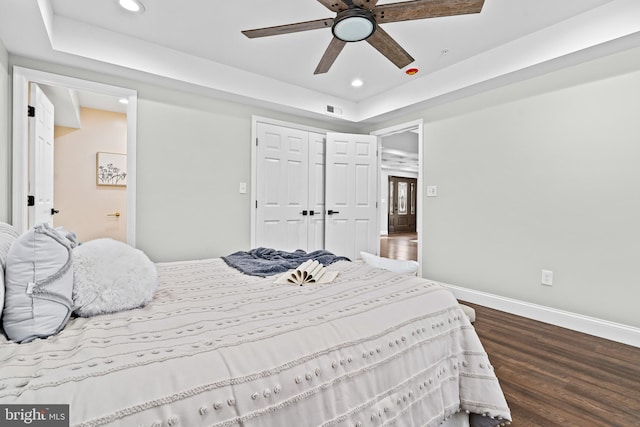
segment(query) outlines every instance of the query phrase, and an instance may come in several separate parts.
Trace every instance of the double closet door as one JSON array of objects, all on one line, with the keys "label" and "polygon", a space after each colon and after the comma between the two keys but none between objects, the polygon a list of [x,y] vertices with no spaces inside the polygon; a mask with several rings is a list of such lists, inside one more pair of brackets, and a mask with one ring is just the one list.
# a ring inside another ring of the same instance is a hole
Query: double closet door
[{"label": "double closet door", "polygon": [[255,245],[289,251],[300,249],[308,251],[323,249],[358,260],[360,251],[377,253],[378,244],[377,203],[377,138],[369,135],[362,135],[312,132],[258,121],[256,125],[257,139],[256,162],[256,222]]},{"label": "double closet door", "polygon": [[268,247],[288,251],[299,249],[309,251],[324,248],[324,228],[325,217],[324,194],[324,166],[325,135],[263,123],[257,123],[257,145],[256,238],[256,246]]}]

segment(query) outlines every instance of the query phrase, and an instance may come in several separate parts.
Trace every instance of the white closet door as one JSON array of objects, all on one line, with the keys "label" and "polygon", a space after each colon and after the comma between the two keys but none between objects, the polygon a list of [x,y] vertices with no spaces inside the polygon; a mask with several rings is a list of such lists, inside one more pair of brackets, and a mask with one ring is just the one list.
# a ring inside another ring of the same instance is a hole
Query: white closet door
[{"label": "white closet door", "polygon": [[308,210],[309,132],[263,123],[257,123],[258,144],[257,151],[257,181],[256,246],[275,248],[281,250],[290,251],[308,248],[307,216],[302,215],[302,210]]},{"label": "white closet door", "polygon": [[308,222],[308,251],[324,249],[325,245],[325,139],[325,135],[318,133],[309,133],[309,162],[308,207],[309,211]]},{"label": "white closet door", "polygon": [[360,251],[378,253],[377,194],[377,137],[370,135],[327,133],[325,183],[326,187],[325,200],[327,212],[325,231],[325,248],[338,255],[348,256],[352,261],[360,258]]}]

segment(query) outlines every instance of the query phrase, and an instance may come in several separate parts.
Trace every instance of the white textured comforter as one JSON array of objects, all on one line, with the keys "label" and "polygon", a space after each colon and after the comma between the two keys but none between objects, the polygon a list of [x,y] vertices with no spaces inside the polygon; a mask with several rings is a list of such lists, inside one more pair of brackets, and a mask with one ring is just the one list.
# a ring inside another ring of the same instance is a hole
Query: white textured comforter
[{"label": "white textured comforter", "polygon": [[145,308],[105,316],[72,319],[60,335],[26,344],[0,343],[0,403],[70,403],[71,425],[84,426],[274,426],[436,426],[459,410],[488,415],[479,419],[496,424],[511,418],[495,374],[477,336],[450,291],[421,278],[400,275],[349,262],[338,262],[328,268],[340,270],[337,280],[329,285],[290,286],[273,284],[273,278],[262,279],[241,274],[218,259],[199,261],[158,264],[160,287],[153,301]]}]

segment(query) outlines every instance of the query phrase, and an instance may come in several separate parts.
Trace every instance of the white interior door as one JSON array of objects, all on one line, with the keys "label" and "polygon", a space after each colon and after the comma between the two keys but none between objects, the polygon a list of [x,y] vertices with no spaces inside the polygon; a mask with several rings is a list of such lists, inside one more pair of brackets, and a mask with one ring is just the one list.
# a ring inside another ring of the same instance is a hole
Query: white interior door
[{"label": "white interior door", "polygon": [[377,254],[379,245],[377,203],[378,184],[377,137],[370,135],[327,133],[326,152],[325,187],[326,185],[325,202],[327,211],[325,231],[325,248],[335,254],[345,256],[353,260],[359,259],[361,251]]},{"label": "white interior door", "polygon": [[30,152],[29,173],[29,194],[34,200],[34,205],[29,207],[29,227],[42,223],[47,223],[53,226],[54,178],[54,106],[36,83],[30,83],[30,105],[35,107],[35,117],[30,117],[29,132],[29,148]]},{"label": "white interior door", "polygon": [[303,215],[303,211],[309,209],[307,205],[308,195],[309,155],[309,132],[263,123],[257,123],[257,180],[256,198],[257,202],[256,223],[256,246],[268,247],[288,251],[308,248],[307,222],[308,215]]},{"label": "white interior door", "polygon": [[324,134],[318,133],[309,133],[309,165],[308,204],[309,211],[308,222],[308,242],[307,251],[324,249],[325,245],[325,151],[326,139]]}]

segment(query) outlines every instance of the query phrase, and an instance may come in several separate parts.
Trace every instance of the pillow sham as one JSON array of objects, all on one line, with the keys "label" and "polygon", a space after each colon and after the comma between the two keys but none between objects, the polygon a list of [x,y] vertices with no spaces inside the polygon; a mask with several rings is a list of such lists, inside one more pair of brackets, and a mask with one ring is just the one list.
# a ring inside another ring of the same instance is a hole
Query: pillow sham
[{"label": "pillow sham", "polygon": [[5,268],[6,266],[6,260],[8,252],[14,241],[18,238],[19,234],[17,230],[11,225],[0,221],[0,267]]},{"label": "pillow sham", "polygon": [[[1,264],[0,266],[0,319],[2,316],[2,312],[4,305],[5,290],[4,277],[4,270]],[[2,326],[0,322],[0,336],[2,333]]]},{"label": "pillow sham", "polygon": [[398,260],[386,258],[365,252],[360,252],[360,255],[364,262],[370,266],[383,269],[402,274],[417,275],[419,264],[418,262],[410,260]]},{"label": "pillow sham", "polygon": [[3,312],[3,327],[9,339],[18,342],[27,342],[36,338],[45,337],[58,333],[65,325],[72,311],[72,294],[73,278],[71,266],[71,251],[74,244],[47,224],[39,224],[18,237],[9,250],[6,261],[5,278],[5,306]]},{"label": "pillow sham", "polygon": [[157,272],[155,266],[145,253],[122,242],[107,238],[103,238],[89,241],[73,249],[74,278],[73,297],[76,315],[87,317],[132,309],[146,305],[152,298],[158,284]]},{"label": "pillow sham", "polygon": [[0,221],[0,318],[4,306],[5,290],[4,281],[5,283],[4,272],[6,264],[6,260],[10,247],[19,235],[18,231],[11,225]]}]

